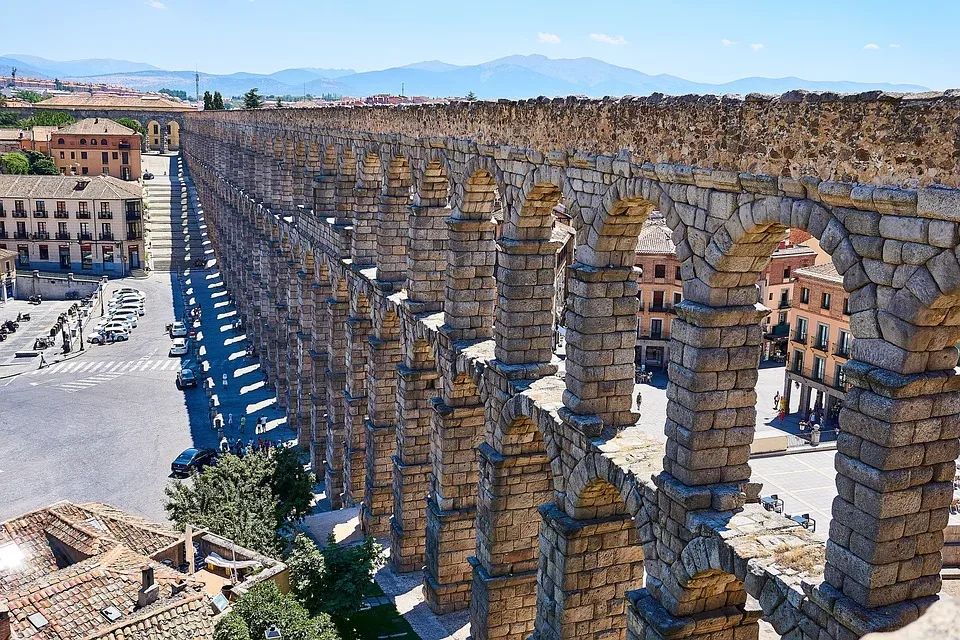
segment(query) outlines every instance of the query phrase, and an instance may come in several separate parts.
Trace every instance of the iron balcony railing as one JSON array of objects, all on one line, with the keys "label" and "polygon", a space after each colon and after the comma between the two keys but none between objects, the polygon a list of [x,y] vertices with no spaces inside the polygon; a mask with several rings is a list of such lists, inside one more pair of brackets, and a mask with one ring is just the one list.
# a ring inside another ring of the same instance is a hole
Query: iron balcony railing
[{"label": "iron balcony railing", "polygon": [[92,240],[92,235],[93,234],[89,233],[78,232],[77,235],[77,239],[80,240],[88,240],[86,241]]},{"label": "iron balcony railing", "polygon": [[779,301],[778,309],[784,309],[792,307],[792,301],[789,299],[783,299]]},{"label": "iron balcony railing", "polygon": [[57,232],[56,235],[56,239],[59,240],[69,240],[71,236],[70,235],[69,233],[63,232]]},{"label": "iron balcony railing", "polygon": [[89,211],[78,211],[76,215],[77,219],[90,219],[91,215]]},{"label": "iron balcony railing", "polygon": [[792,340],[802,344],[806,344],[807,340],[807,333],[799,331],[794,331]]},{"label": "iron balcony railing", "polygon": [[48,232],[37,232],[33,234],[33,239],[38,240],[49,240],[50,238],[50,233]]},{"label": "iron balcony railing", "polygon": [[28,233],[24,231],[25,232],[15,232],[14,234],[14,238],[17,239],[26,239],[30,238]]},{"label": "iron balcony railing", "polygon": [[27,218],[27,211],[25,210],[14,210],[12,213],[12,217],[15,218]]},{"label": "iron balcony railing", "polygon": [[34,217],[37,218],[46,218],[48,217],[48,213],[44,210],[35,210],[34,213]]},{"label": "iron balcony railing", "polygon": [[839,343],[835,348],[834,355],[845,358],[849,358],[850,352],[850,344]]},{"label": "iron balcony railing", "polygon": [[115,238],[113,233],[111,232],[101,232],[99,235],[99,239],[103,241],[113,241]]},{"label": "iron balcony railing", "polygon": [[61,211],[56,211],[54,214],[54,218],[59,219],[69,219],[69,214],[68,212],[64,210],[59,210]]},{"label": "iron balcony railing", "polygon": [[113,217],[112,212],[108,211],[100,211],[98,215],[99,220],[100,219],[112,219]]},{"label": "iron balcony railing", "polygon": [[829,340],[825,339],[817,338],[812,346],[812,348],[826,353],[829,349]]}]

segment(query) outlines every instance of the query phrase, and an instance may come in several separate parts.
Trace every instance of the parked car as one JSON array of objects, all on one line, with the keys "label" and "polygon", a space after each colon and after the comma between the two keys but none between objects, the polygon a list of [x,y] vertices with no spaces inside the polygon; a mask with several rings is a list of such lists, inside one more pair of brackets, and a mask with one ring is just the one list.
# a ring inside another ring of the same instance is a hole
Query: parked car
[{"label": "parked car", "polygon": [[188,333],[187,325],[183,322],[178,321],[172,324],[170,330],[170,336],[173,338],[182,337],[186,337]]},{"label": "parked car", "polygon": [[100,332],[91,333],[87,338],[88,342],[95,344],[108,344],[108,343],[125,341],[129,340],[130,334],[128,330],[122,327],[114,327]]},{"label": "parked car", "polygon": [[122,313],[132,313],[141,316],[145,315],[145,308],[141,305],[127,303],[121,306],[115,307],[111,309],[111,313],[121,312]]},{"label": "parked car", "polygon": [[130,287],[122,287],[115,290],[112,295],[113,297],[132,296],[136,297],[140,299],[145,299],[145,294],[141,291],[137,289]]},{"label": "parked car", "polygon": [[127,322],[131,328],[136,328],[138,325],[138,317],[136,313],[122,311],[118,311],[111,314],[110,318],[116,320]]},{"label": "parked car", "polygon": [[148,171],[143,173],[142,178],[144,180],[150,180],[154,179],[154,174],[152,174],[152,173]]},{"label": "parked car", "polygon": [[178,356],[187,355],[189,351],[189,346],[185,338],[174,338],[169,353],[170,356]]},{"label": "parked car", "polygon": [[99,330],[95,330],[89,334],[86,339],[88,343],[95,344],[105,344],[105,335],[103,331]]},{"label": "parked car", "polygon": [[205,467],[215,463],[217,453],[214,450],[205,448],[187,448],[172,462],[171,467],[172,474],[176,476],[184,476],[188,475],[193,471],[200,471]]},{"label": "parked car", "polygon": [[177,375],[177,384],[178,388],[194,387],[198,386],[198,378],[193,369],[187,368],[181,368]]},{"label": "parked car", "polygon": [[118,301],[112,301],[107,305],[107,309],[111,311],[122,308],[127,307],[133,308],[138,310],[143,309],[143,303],[130,299]]}]

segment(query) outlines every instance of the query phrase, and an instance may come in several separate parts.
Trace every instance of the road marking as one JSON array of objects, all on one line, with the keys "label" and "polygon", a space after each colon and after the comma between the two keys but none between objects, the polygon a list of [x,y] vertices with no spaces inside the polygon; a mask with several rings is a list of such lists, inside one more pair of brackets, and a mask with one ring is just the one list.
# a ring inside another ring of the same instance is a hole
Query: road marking
[{"label": "road marking", "polygon": [[93,372],[98,370],[105,363],[101,362],[96,362],[98,363],[94,363],[94,365],[91,369],[90,371]]}]

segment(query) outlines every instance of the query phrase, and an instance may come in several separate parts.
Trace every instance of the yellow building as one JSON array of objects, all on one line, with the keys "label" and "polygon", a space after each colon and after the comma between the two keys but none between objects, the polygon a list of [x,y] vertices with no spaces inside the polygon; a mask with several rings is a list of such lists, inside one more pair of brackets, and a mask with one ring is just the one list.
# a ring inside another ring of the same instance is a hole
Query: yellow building
[{"label": "yellow building", "polygon": [[102,118],[87,118],[57,130],[50,139],[50,154],[63,175],[107,175],[126,181],[138,180],[141,173],[141,137],[133,130],[108,119]]}]

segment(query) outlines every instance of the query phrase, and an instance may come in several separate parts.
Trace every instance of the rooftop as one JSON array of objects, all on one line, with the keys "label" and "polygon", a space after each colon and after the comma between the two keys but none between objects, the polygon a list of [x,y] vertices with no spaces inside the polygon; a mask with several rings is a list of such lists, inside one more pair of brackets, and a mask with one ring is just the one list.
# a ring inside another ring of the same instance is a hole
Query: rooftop
[{"label": "rooftop", "polygon": [[93,95],[73,93],[69,95],[58,95],[39,102],[35,106],[39,108],[65,108],[134,109],[139,109],[149,111],[195,111],[196,109],[188,104],[177,102],[155,94],[133,95],[111,95],[107,94]]},{"label": "rooftop", "polygon": [[636,254],[645,254],[676,255],[676,248],[672,238],[672,231],[667,225],[663,216],[654,212],[642,226],[638,239],[636,250]]},{"label": "rooftop", "polygon": [[843,284],[843,277],[839,275],[832,261],[824,264],[814,265],[797,269],[792,273],[799,278],[806,277],[816,279],[827,282]]},{"label": "rooftop", "polygon": [[58,133],[62,134],[111,135],[124,135],[128,136],[135,135],[135,131],[116,122],[106,118],[85,118],[71,125],[59,129]]},{"label": "rooftop", "polygon": [[109,176],[80,176],[0,175],[0,198],[63,199],[83,199],[87,200],[100,199],[121,199],[142,198],[142,188],[138,183],[125,181]]},{"label": "rooftop", "polygon": [[0,248],[0,260],[15,258],[17,254],[15,251],[7,249]]}]

